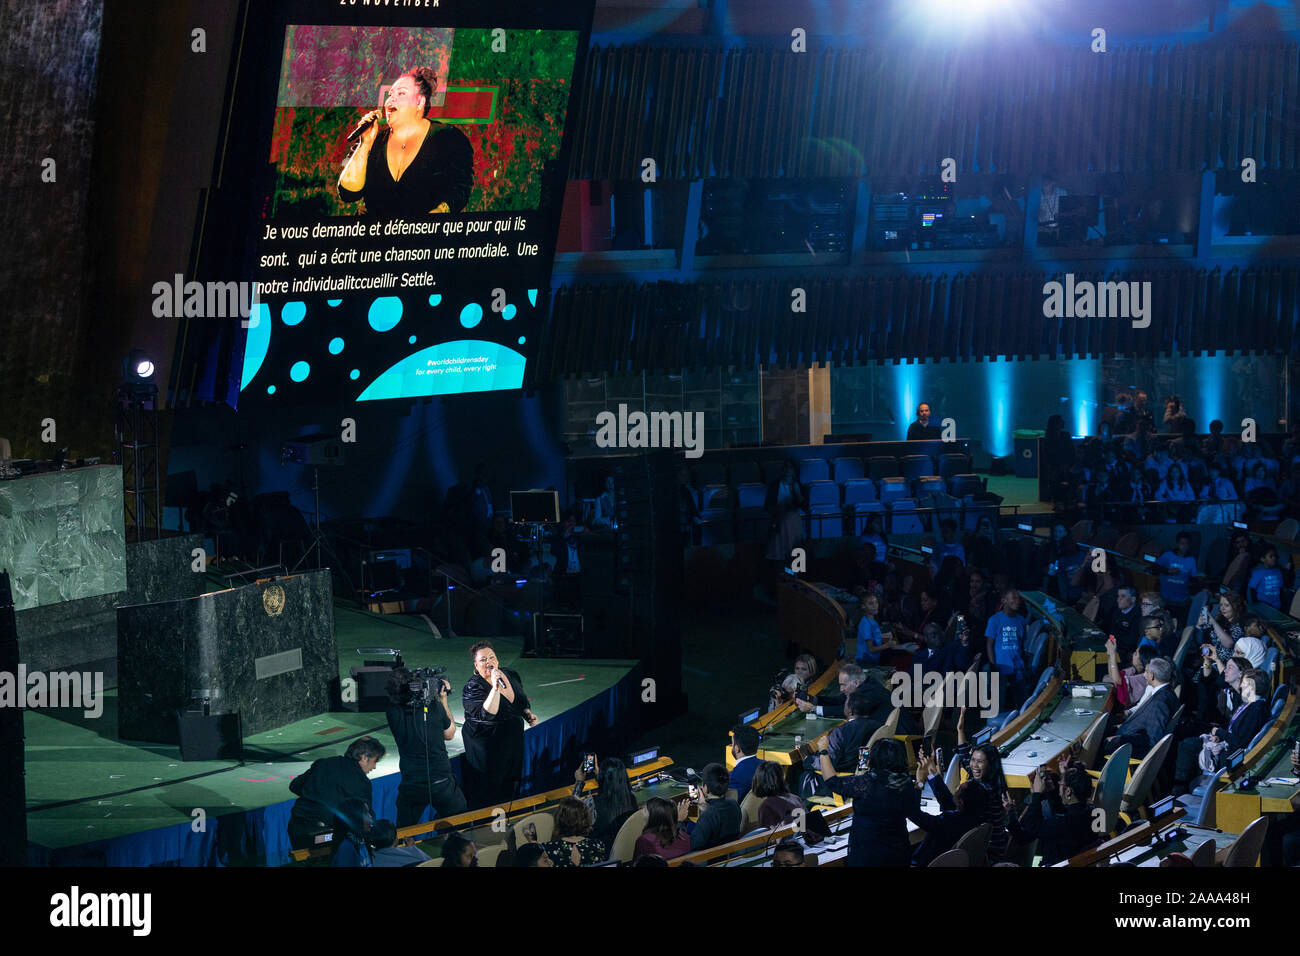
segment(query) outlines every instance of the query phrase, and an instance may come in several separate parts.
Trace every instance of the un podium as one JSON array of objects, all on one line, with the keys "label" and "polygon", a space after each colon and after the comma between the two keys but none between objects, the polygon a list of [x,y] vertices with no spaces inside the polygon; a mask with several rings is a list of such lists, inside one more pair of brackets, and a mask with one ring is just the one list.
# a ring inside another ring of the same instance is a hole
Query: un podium
[{"label": "un podium", "polygon": [[178,714],[201,709],[206,700],[212,715],[239,715],[244,737],[329,711],[339,677],[329,570],[312,571],[175,601],[118,608],[119,738],[173,744],[179,743]]}]

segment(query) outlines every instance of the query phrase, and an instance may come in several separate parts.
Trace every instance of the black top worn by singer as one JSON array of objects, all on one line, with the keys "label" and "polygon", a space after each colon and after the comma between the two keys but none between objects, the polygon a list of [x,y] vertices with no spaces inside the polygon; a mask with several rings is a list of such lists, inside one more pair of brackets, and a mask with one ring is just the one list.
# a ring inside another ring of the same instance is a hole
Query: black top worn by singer
[{"label": "black top worn by singer", "polygon": [[462,766],[462,782],[471,808],[479,808],[512,798],[516,784],[521,780],[524,746],[523,737],[525,722],[524,711],[530,709],[530,702],[523,689],[521,678],[514,670],[502,667],[500,671],[510,682],[515,699],[513,703],[501,694],[496,715],[490,714],[482,706],[492,690],[490,684],[475,671],[466,683],[463,692],[464,720],[462,734],[465,750]]},{"label": "black top worn by singer", "polygon": [[465,209],[472,186],[474,158],[472,145],[464,133],[454,127],[431,123],[430,128],[409,166],[395,182],[388,166],[387,151],[391,128],[385,126],[372,145],[366,167],[364,188],[357,192],[338,186],[339,197],[345,202],[355,202],[364,198],[366,215],[380,218],[413,218],[427,215],[441,203],[446,202],[453,214]]}]

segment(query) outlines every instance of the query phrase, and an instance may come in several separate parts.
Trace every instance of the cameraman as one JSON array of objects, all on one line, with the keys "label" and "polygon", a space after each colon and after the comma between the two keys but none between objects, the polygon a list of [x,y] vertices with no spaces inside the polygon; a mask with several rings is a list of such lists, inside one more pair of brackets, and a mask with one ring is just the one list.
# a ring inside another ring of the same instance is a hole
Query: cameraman
[{"label": "cameraman", "polygon": [[[468,803],[451,771],[445,742],[453,739],[456,729],[448,703],[450,683],[441,677],[423,678],[406,668],[397,668],[391,674],[387,688],[390,702],[386,712],[388,724],[398,748],[401,778],[396,797],[396,825],[399,829],[418,823],[426,806],[432,806],[437,817],[445,817],[464,812]],[[431,679],[436,689],[436,702],[425,707],[424,694]]]}]

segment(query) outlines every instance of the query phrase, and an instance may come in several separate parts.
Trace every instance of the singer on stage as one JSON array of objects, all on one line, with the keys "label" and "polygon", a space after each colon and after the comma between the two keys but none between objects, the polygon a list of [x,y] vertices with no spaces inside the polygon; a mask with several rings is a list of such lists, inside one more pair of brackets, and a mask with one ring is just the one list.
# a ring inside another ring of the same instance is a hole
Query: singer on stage
[{"label": "singer on stage", "polygon": [[[391,85],[383,111],[376,109],[363,118],[359,144],[342,171],[337,189],[343,202],[365,201],[366,215],[383,218],[412,218],[433,213],[458,213],[465,208],[472,186],[474,155],[469,139],[456,127],[433,123],[426,118],[433,101],[437,73],[423,66],[401,76]],[[381,131],[379,120],[381,113],[387,124]]]},{"label": "singer on stage", "polygon": [[465,750],[462,766],[462,779],[470,808],[475,809],[505,803],[515,796],[522,774],[524,721],[531,727],[538,722],[517,672],[500,666],[492,644],[488,642],[477,642],[470,649],[474,670],[463,690],[464,723],[462,733]]}]

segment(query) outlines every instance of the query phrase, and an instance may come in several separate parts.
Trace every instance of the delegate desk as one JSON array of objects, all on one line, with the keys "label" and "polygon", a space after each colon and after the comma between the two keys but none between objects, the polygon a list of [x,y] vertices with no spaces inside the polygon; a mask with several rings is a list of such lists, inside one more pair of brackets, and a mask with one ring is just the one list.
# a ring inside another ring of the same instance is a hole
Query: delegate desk
[{"label": "delegate desk", "polygon": [[[405,827],[398,831],[399,842],[413,841],[426,847],[437,846],[445,831],[476,832],[487,843],[501,841],[491,839],[489,834],[503,835],[500,830],[493,830],[493,824],[497,822],[496,808],[488,807]],[[665,772],[674,764],[670,757],[660,756],[651,762],[627,769],[627,774],[639,804],[643,804],[652,796],[678,797],[687,788],[668,779]],[[505,822],[511,824],[530,814],[550,811],[563,799],[572,795],[573,786],[565,786],[541,793],[518,798],[508,805]],[[314,858],[327,858],[332,854],[328,845],[310,849],[293,850],[290,857],[299,862]],[[588,781],[584,787],[584,794],[593,793],[597,787],[596,781]]]},{"label": "delegate desk", "polygon": [[1058,685],[1058,690],[1045,710],[1048,715],[1030,728],[1001,760],[1008,788],[1029,788],[1028,774],[1044,764],[1054,768],[1060,757],[1067,753],[1073,744],[1081,739],[1099,715],[1111,710],[1113,690],[1107,685],[1088,685],[1101,692],[1092,697],[1073,697],[1072,692]]}]

